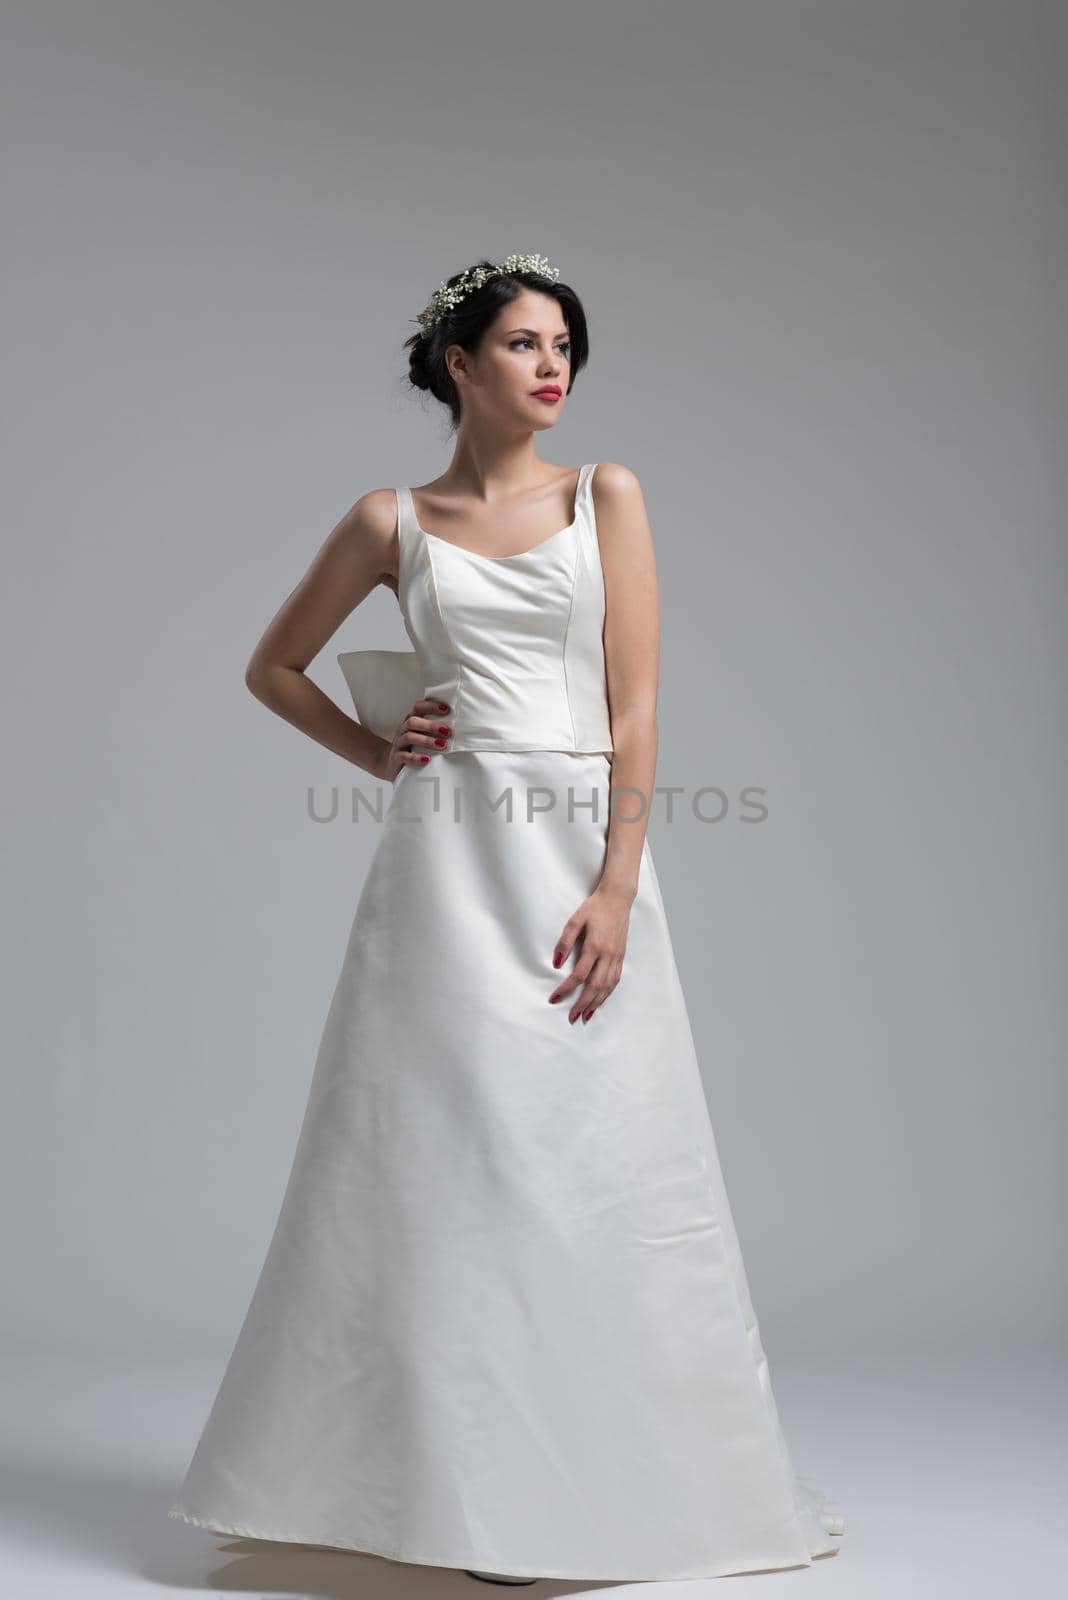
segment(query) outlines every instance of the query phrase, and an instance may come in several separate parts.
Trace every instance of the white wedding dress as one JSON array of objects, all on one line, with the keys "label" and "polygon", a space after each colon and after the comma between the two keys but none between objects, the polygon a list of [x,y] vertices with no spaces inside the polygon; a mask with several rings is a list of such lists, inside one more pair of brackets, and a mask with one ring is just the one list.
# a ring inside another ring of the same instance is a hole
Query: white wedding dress
[{"label": "white wedding dress", "polygon": [[408,489],[398,489],[401,608],[422,690],[449,704],[450,747],[398,775],[361,894],[320,1046],[290,1175],[261,1275],[171,1516],[226,1534],[367,1552],[405,1562],[502,1574],[597,1580],[685,1579],[805,1565],[837,1549],[843,1517],[791,1466],[724,1185],[653,859],[645,842],[620,983],[589,1023],[567,1021],[578,992],[554,1006],[547,999],[572,963],[553,969],[553,949],[565,921],[596,885],[604,862],[612,752],[602,641],[605,601],[589,464],[580,473],[573,523],[525,553],[483,557],[422,530]]}]

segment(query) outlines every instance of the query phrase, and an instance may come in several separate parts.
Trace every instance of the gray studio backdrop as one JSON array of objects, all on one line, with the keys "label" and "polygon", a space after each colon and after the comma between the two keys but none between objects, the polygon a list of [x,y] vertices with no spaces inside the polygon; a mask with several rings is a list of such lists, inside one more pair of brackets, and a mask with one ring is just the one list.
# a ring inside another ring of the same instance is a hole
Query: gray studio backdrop
[{"label": "gray studio backdrop", "polygon": [[[1056,96],[1066,8],[1010,0],[697,4],[393,2],[38,3],[3,7],[6,312],[4,731],[6,821],[5,1334],[11,1351],[197,1362],[217,1376],[246,1307],[281,1201],[322,1029],[377,824],[311,817],[366,777],[269,714],[243,686],[248,652],[335,522],[365,490],[435,476],[451,449],[437,412],[405,388],[404,337],[436,284],[483,254],[543,251],[587,300],[593,361],[541,453],[561,465],[616,459],[640,474],[658,549],[663,629],[660,783],[684,788],[673,821],[659,805],[650,827],[716,1132],[772,1363],[1050,1349],[1059,1338],[1060,1155],[1056,993],[1059,916],[1058,608],[1063,602],[1055,475],[1062,378],[1053,295],[1064,265]],[[336,650],[407,645],[393,596],[382,589],[350,617],[310,670],[344,704]],[[703,785],[724,792],[722,820],[699,821],[689,802]],[[763,789],[767,820],[749,821],[748,787]]]}]

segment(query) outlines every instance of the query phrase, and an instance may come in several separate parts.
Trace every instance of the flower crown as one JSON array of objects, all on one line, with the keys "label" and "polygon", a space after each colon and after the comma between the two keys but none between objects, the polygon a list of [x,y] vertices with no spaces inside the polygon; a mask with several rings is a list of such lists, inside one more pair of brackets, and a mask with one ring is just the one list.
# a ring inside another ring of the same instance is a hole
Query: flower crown
[{"label": "flower crown", "polygon": [[546,257],[535,254],[512,254],[497,266],[479,266],[466,273],[454,284],[449,286],[443,281],[419,316],[412,320],[418,322],[425,338],[434,326],[472,291],[491,279],[519,272],[530,273],[545,277],[555,282],[559,277],[559,269],[551,266]]}]

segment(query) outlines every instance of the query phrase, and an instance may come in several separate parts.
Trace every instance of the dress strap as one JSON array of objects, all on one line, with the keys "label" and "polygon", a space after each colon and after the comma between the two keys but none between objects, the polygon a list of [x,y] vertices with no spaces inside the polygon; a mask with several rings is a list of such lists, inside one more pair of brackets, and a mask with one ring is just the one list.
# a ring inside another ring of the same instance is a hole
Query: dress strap
[{"label": "dress strap", "polygon": [[575,500],[575,515],[580,529],[590,532],[595,531],[595,519],[592,495],[592,479],[597,463],[588,463],[581,466]]},{"label": "dress strap", "polygon": [[418,540],[418,529],[411,490],[406,486],[396,486],[394,490],[397,504],[397,524],[399,547],[399,580],[398,597],[406,593]]},{"label": "dress strap", "polygon": [[592,525],[592,480],[597,463],[588,463],[581,466],[576,493],[576,516],[584,516]]},{"label": "dress strap", "polygon": [[397,486],[394,490],[397,502],[398,520],[398,534],[403,549],[405,544],[409,543],[415,520],[414,515],[414,505],[410,490],[407,486]]}]

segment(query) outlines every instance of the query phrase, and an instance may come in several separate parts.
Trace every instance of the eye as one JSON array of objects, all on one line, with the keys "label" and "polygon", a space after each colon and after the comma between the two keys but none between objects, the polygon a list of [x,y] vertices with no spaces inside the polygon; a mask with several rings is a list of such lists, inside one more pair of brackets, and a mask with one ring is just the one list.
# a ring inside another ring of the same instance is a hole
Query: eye
[{"label": "eye", "polygon": [[[565,359],[570,359],[571,342],[568,340],[560,342],[556,347],[558,351],[565,356]],[[518,348],[524,345],[532,345],[534,341],[524,336],[510,342],[509,348]]]}]

